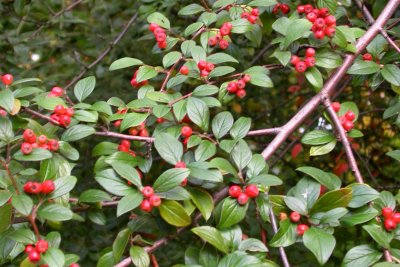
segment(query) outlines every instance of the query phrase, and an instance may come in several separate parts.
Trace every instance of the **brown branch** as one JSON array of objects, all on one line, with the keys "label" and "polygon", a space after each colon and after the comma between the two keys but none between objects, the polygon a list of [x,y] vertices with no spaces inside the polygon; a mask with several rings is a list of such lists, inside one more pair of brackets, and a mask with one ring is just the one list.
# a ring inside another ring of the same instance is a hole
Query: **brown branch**
[{"label": "brown branch", "polygon": [[138,16],[138,13],[135,13],[119,34],[118,34],[112,42],[98,57],[98,58],[89,65],[83,69],[80,73],[73,78],[71,82],[70,82],[63,88],[64,92],[68,89],[78,81],[91,69],[104,59],[108,54],[120,41],[124,36],[130,27],[136,20]]},{"label": "brown branch", "polygon": [[[272,228],[275,235],[278,231],[278,229],[276,219],[271,206],[269,210],[269,215],[272,227]],[[288,258],[285,251],[284,247],[279,247],[279,251],[282,261],[284,267],[290,267],[290,262],[289,264]]]},{"label": "brown branch", "polygon": [[258,136],[273,135],[277,134],[282,130],[281,127],[277,127],[275,128],[270,128],[258,130],[249,131],[247,134],[247,136]]},{"label": "brown branch", "polygon": [[[369,24],[373,24],[375,21],[373,17],[366,6],[359,0],[354,0],[354,1],[358,7],[362,11],[364,16],[366,20]],[[379,29],[379,30],[381,34],[395,50],[399,53],[400,53],[400,49],[397,45],[390,37],[386,31],[382,28]]]},{"label": "brown branch", "polygon": [[193,93],[189,93],[187,94],[182,96],[169,102],[168,105],[170,107],[171,107],[176,103],[193,95],[191,94]]},{"label": "brown branch", "polygon": [[153,142],[154,142],[154,138],[152,137],[147,137],[135,136],[123,134],[118,133],[114,132],[106,131],[102,131],[104,132],[97,132],[94,134],[100,136],[113,137],[123,139],[138,141]]},{"label": "brown branch", "polygon": [[341,67],[334,72],[325,84],[320,93],[316,95],[301,109],[282,127],[282,131],[272,140],[262,153],[263,157],[267,160],[272,156],[281,145],[303,122],[321,103],[325,99],[329,99],[337,86],[343,78],[347,71],[352,65],[356,58],[376,36],[381,28],[384,26],[400,4],[400,0],[390,0],[375,22],[371,26],[365,34],[357,41],[355,54],[347,54]]},{"label": "brown branch", "polygon": [[23,112],[24,111],[33,115],[39,118],[44,119],[52,123],[52,124],[60,126],[58,121],[53,120],[51,117],[44,115],[40,113],[29,108],[25,107],[24,109],[23,107]]},{"label": "brown branch", "polygon": [[183,58],[181,57],[168,71],[166,76],[164,80],[160,89],[160,92],[164,92],[166,88],[166,86],[170,77],[171,76],[173,71],[174,71],[176,67],[180,62]]}]

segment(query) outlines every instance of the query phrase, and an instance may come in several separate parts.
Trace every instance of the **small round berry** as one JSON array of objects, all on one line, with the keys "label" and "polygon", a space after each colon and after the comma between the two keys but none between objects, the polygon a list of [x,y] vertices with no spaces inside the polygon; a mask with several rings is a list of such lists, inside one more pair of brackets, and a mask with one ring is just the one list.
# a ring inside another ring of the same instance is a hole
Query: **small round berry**
[{"label": "small round berry", "polygon": [[178,162],[175,164],[175,168],[186,168],[186,164],[183,162]]},{"label": "small round berry", "polygon": [[317,15],[313,12],[309,12],[311,13],[308,13],[306,17],[307,19],[308,20],[313,23],[314,22],[317,20]]},{"label": "small round berry", "polygon": [[25,142],[21,144],[21,152],[25,155],[29,155],[32,151],[32,145],[29,143]]},{"label": "small round berry", "polygon": [[62,95],[63,93],[63,89],[60,87],[56,86],[51,89],[51,93],[52,93],[56,96],[58,97]]},{"label": "small round berry", "polygon": [[55,114],[52,114],[50,117],[51,119],[59,124],[59,119],[60,119],[59,115]]},{"label": "small round berry", "polygon": [[160,197],[156,195],[152,195],[149,199],[150,205],[153,207],[157,207],[161,205],[161,201]]},{"label": "small round berry", "polygon": [[320,16],[320,10],[318,8],[314,8],[312,12],[316,14],[318,16]]},{"label": "small round berry", "polygon": [[54,151],[58,151],[59,147],[60,146],[58,141],[54,139],[50,139],[48,142],[49,150]]},{"label": "small round berry", "polygon": [[236,82],[229,82],[226,89],[229,93],[236,93],[238,89],[237,84]]},{"label": "small round berry", "polygon": [[249,198],[247,194],[246,193],[242,193],[238,196],[237,200],[240,205],[244,205],[248,202]]},{"label": "small round berry", "polygon": [[338,102],[333,102],[332,105],[331,105],[335,112],[339,112],[341,107],[340,103]]},{"label": "small round berry", "polygon": [[36,248],[35,246],[37,252],[41,253],[45,253],[47,250],[49,246],[48,242],[45,240],[39,240],[38,242],[37,240],[36,246]]},{"label": "small round berry", "polygon": [[364,61],[372,61],[373,59],[372,55],[368,53],[367,53],[362,56]]},{"label": "small round berry", "polygon": [[131,157],[136,157],[136,153],[135,152],[130,150],[129,152],[128,150],[129,155],[133,156]]},{"label": "small round berry", "polygon": [[36,251],[33,251],[29,253],[28,258],[30,262],[34,263],[39,262],[41,257],[40,258],[40,254]]},{"label": "small round berry", "polygon": [[213,46],[215,46],[218,42],[216,37],[210,37],[208,41],[208,45]]},{"label": "small round berry", "polygon": [[167,42],[164,40],[165,41],[157,42],[158,47],[161,49],[165,49],[167,46]]},{"label": "small round berry", "polygon": [[298,62],[295,66],[296,71],[300,73],[304,73],[307,69],[307,66],[305,62],[303,61],[299,61],[301,62]]},{"label": "small round berry", "polygon": [[314,67],[316,63],[316,59],[313,57],[307,57],[304,62],[305,62],[306,66],[309,67]]},{"label": "small round berry", "polygon": [[281,6],[281,10],[283,14],[288,14],[290,11],[290,7],[286,4],[282,4]]},{"label": "small round berry", "polygon": [[317,18],[314,23],[318,29],[323,29],[325,26],[325,20],[322,18]]},{"label": "small round berry", "polygon": [[164,28],[158,27],[154,30],[154,35],[160,34],[161,33],[165,33],[165,30],[163,29]]},{"label": "small round berry", "polygon": [[257,16],[251,15],[250,15],[248,19],[248,20],[251,24],[255,24],[256,20],[257,20]]},{"label": "small round berry", "polygon": [[147,198],[152,197],[150,196],[154,195],[154,189],[150,186],[145,186],[144,188],[143,186],[142,192],[143,196]]},{"label": "small round berry", "polygon": [[139,136],[142,137],[148,137],[149,135],[149,133],[147,129],[145,128],[139,131]]},{"label": "small round berry", "polygon": [[67,127],[71,122],[71,117],[67,115],[63,115],[59,116],[59,122],[60,126]]},{"label": "small round berry", "polygon": [[31,186],[30,187],[30,193],[33,194],[40,194],[42,192],[42,188],[41,184],[36,182],[32,182]]},{"label": "small round berry", "polygon": [[350,121],[353,121],[356,117],[356,115],[354,114],[355,113],[349,110],[345,115],[346,119]]},{"label": "small round berry", "polygon": [[259,16],[259,9],[258,8],[254,8],[251,10],[251,14],[255,16]]},{"label": "small round berry", "polygon": [[48,194],[52,193],[55,189],[55,185],[53,181],[51,180],[47,180],[42,183],[42,193],[44,194]]},{"label": "small round berry", "polygon": [[316,53],[315,49],[310,47],[311,48],[307,48],[306,52],[305,56],[306,54],[306,57],[314,57]]},{"label": "small round berry", "polygon": [[126,147],[129,148],[131,147],[131,142],[128,140],[122,140],[120,144],[121,145]]},{"label": "small round berry", "polygon": [[315,32],[314,35],[315,38],[320,40],[324,39],[325,35],[324,31],[320,30],[319,30]]},{"label": "small round berry", "polygon": [[236,84],[237,85],[238,89],[244,89],[246,85],[246,82],[241,79],[242,80],[238,80]]},{"label": "small round berry", "polygon": [[69,265],[69,267],[79,267],[81,266],[77,263],[72,263],[74,264]]},{"label": "small round berry", "polygon": [[389,219],[385,219],[384,224],[384,226],[387,231],[391,231],[395,230],[397,226],[396,222],[392,219],[388,218]]},{"label": "small round berry", "polygon": [[155,37],[156,41],[158,42],[162,42],[166,40],[166,34],[164,33],[158,33]]},{"label": "small round berry", "polygon": [[324,31],[325,35],[331,38],[334,37],[334,36],[336,32],[336,28],[333,26],[329,26],[331,27],[326,27]]},{"label": "small round berry", "polygon": [[181,182],[181,186],[183,186],[183,187],[187,185],[188,179],[186,178]]},{"label": "small round berry", "polygon": [[165,119],[161,117],[159,118],[157,118],[156,121],[158,124],[161,124],[165,122]]},{"label": "small round berry", "polygon": [[240,197],[238,196],[242,193],[242,189],[237,185],[233,185],[229,187],[229,195],[234,198]]},{"label": "small round berry", "polygon": [[201,77],[207,77],[209,75],[209,71],[208,71],[205,69],[201,70],[201,74],[200,72]]},{"label": "small round berry", "polygon": [[25,248],[24,252],[28,254],[33,251],[35,251],[35,249],[33,245],[31,244],[29,244],[25,246]]},{"label": "small round berry", "polygon": [[142,211],[147,212],[151,212],[152,208],[151,204],[150,204],[149,200],[145,199],[141,202],[140,208]]},{"label": "small round berry", "polygon": [[197,65],[200,70],[202,70],[206,68],[207,64],[207,62],[203,60],[200,60]]},{"label": "small round berry", "polygon": [[325,24],[328,26],[335,25],[336,23],[336,18],[332,15],[330,15],[326,17],[325,20]]},{"label": "small round berry", "polygon": [[155,23],[150,23],[149,27],[150,31],[154,32],[158,27],[159,29],[159,26]]},{"label": "small round berry", "polygon": [[181,67],[179,73],[180,71],[180,74],[184,75],[188,75],[189,71],[189,68],[187,66],[183,66]]},{"label": "small round berry", "polygon": [[304,12],[307,14],[313,11],[314,9],[312,5],[308,4],[304,6]]},{"label": "small round berry", "polygon": [[291,58],[290,62],[292,66],[293,65],[294,66],[301,61],[299,57],[295,55],[294,54]]},{"label": "small round berry", "polygon": [[122,122],[122,120],[118,120],[114,122],[114,126],[118,128],[118,126],[119,128]]},{"label": "small round berry", "polygon": [[56,107],[55,105],[54,112],[55,114],[60,115],[64,115],[66,112],[66,108],[62,105],[57,105]]},{"label": "small round berry", "polygon": [[128,132],[129,132],[129,135],[133,136],[137,136],[139,132],[136,128],[132,127],[131,127]]},{"label": "small round berry", "polygon": [[219,44],[219,47],[223,50],[227,49],[229,46],[229,42],[223,39],[222,39]]},{"label": "small round berry", "polygon": [[181,135],[185,137],[189,137],[191,136],[193,132],[191,128],[192,127],[187,126],[183,126],[181,130]]},{"label": "small round berry", "polygon": [[299,224],[296,229],[298,235],[301,236],[310,228],[307,225],[303,224]]},{"label": "small round berry", "polygon": [[345,121],[342,126],[343,126],[343,127],[347,132],[353,129],[354,127],[354,125],[352,121]]},{"label": "small round berry", "polygon": [[248,20],[248,19],[251,14],[246,12],[244,12],[241,14],[241,18]]},{"label": "small round berry", "polygon": [[0,108],[0,117],[4,117],[7,116],[7,112],[4,110]]},{"label": "small round berry", "polygon": [[244,89],[240,89],[236,92],[236,96],[241,99],[245,97],[246,95],[246,91]]},{"label": "small round berry", "polygon": [[74,110],[71,106],[70,108],[67,108],[65,114],[66,115],[72,117],[74,114]]},{"label": "small round berry", "polygon": [[382,208],[382,216],[386,219],[390,218],[391,216],[392,218],[393,213],[393,209],[389,207],[386,207]]},{"label": "small round berry", "polygon": [[301,216],[298,212],[294,212],[295,211],[291,212],[291,213],[289,217],[292,222],[295,223],[299,222],[301,218]]},{"label": "small round berry", "polygon": [[245,83],[247,83],[251,81],[251,76],[247,74],[245,74],[242,79]]},{"label": "small round berry", "polygon": [[23,135],[23,139],[27,142],[31,143],[32,139],[35,139],[36,142],[36,136],[34,132],[32,132],[34,131],[30,129],[26,129],[25,131],[24,129]]},{"label": "small round berry", "polygon": [[8,85],[7,86],[12,84],[13,80],[13,76],[10,74],[6,74],[2,76],[2,82],[4,85]]},{"label": "small round berry", "polygon": [[297,8],[297,12],[300,14],[304,13],[305,11],[305,7],[303,5],[299,5]]},{"label": "small round berry", "polygon": [[245,192],[248,196],[250,198],[254,198],[258,196],[259,194],[259,190],[257,186],[253,184],[251,184],[247,186],[246,185]]},{"label": "small round berry", "polygon": [[211,72],[215,67],[216,66],[212,63],[207,63],[206,68],[205,69],[209,72]]},{"label": "small round berry", "polygon": [[279,3],[275,5],[272,11],[272,13],[277,14],[279,12],[280,8],[280,4]]},{"label": "small round berry", "polygon": [[397,212],[393,214],[392,219],[396,222],[394,223],[399,224],[400,222],[400,213]]},{"label": "small round berry", "polygon": [[44,135],[40,135],[38,138],[39,145],[40,144],[46,144],[47,142],[47,137]]},{"label": "small round berry", "polygon": [[327,8],[321,8],[319,11],[320,16],[325,17],[329,15],[329,9]]},{"label": "small round berry", "polygon": [[225,36],[230,34],[231,29],[227,27],[223,26],[220,28],[220,32],[221,36]]}]

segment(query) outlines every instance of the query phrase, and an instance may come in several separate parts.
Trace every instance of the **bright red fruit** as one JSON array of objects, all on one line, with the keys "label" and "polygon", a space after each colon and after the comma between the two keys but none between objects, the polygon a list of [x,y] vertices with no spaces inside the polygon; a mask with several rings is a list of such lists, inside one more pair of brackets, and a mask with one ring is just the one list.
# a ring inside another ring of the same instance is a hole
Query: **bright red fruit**
[{"label": "bright red fruit", "polygon": [[30,262],[36,263],[36,262],[40,261],[40,255],[37,251],[33,251],[29,253],[28,258]]},{"label": "bright red fruit", "polygon": [[316,52],[314,48],[307,48],[306,52],[305,56],[306,54],[306,57],[314,57],[316,53]]},{"label": "bright red fruit", "polygon": [[335,27],[334,26],[330,26],[330,27],[325,28],[324,32],[325,34],[326,35],[331,38],[335,35],[336,31]]},{"label": "bright red fruit", "polygon": [[205,69],[209,72],[211,72],[215,67],[216,66],[212,63],[207,63]]},{"label": "bright red fruit", "polygon": [[129,148],[131,147],[131,142],[128,140],[122,140],[120,144],[121,145],[126,147]]},{"label": "bright red fruit", "polygon": [[319,40],[324,39],[325,35],[324,31],[318,30],[320,31],[316,31],[314,34],[314,35],[316,39],[321,39]]},{"label": "bright red fruit", "polygon": [[246,95],[246,91],[244,89],[240,89],[236,92],[236,96],[241,99],[245,97]]},{"label": "bright red fruit", "polygon": [[148,131],[146,128],[143,129],[139,131],[139,136],[144,137],[148,137],[149,136],[149,132]]},{"label": "bright red fruit", "polygon": [[191,136],[193,132],[191,128],[192,127],[187,126],[183,126],[181,130],[181,135],[185,137],[189,137]]},{"label": "bright red fruit", "polygon": [[186,164],[183,162],[178,162],[175,164],[175,168],[186,168]]},{"label": "bright red fruit", "polygon": [[322,8],[318,11],[320,12],[320,16],[324,17],[328,16],[329,12],[329,9],[327,8]]},{"label": "bright red fruit", "polygon": [[42,188],[41,184],[36,182],[32,182],[31,186],[30,187],[30,193],[33,194],[40,194],[42,190]]},{"label": "bright red fruit", "polygon": [[296,64],[300,62],[300,58],[298,56],[294,55],[292,56],[290,61],[291,65],[295,66]]},{"label": "bright red fruit", "polygon": [[292,222],[296,223],[300,221],[301,215],[297,212],[293,212],[295,211],[291,212],[291,213],[289,217]]},{"label": "bright red fruit", "polygon": [[313,9],[314,9],[312,5],[308,4],[304,6],[304,10],[306,14],[307,14],[313,11]]},{"label": "bright red fruit", "polygon": [[74,114],[74,109],[71,107],[66,109],[66,113],[64,113],[68,116],[72,117]]},{"label": "bright red fruit", "polygon": [[161,205],[161,201],[160,197],[156,195],[152,195],[149,199],[150,205],[153,207],[157,207]]},{"label": "bright red fruit", "polygon": [[44,194],[48,194],[52,193],[55,189],[55,185],[53,181],[51,180],[47,180],[42,183],[42,193]]},{"label": "bright red fruit", "polygon": [[255,8],[254,7],[251,11],[251,14],[255,16],[259,16],[259,9]]},{"label": "bright red fruit", "polygon": [[149,27],[150,31],[154,32],[159,26],[155,23],[150,23]]},{"label": "bright red fruit", "polygon": [[188,75],[189,71],[189,68],[187,66],[183,66],[181,67],[179,72],[183,75]]},{"label": "bright red fruit", "polygon": [[304,13],[305,11],[305,7],[303,5],[299,5],[297,8],[297,12],[300,14]]},{"label": "bright red fruit", "polygon": [[353,121],[354,120],[356,116],[355,116],[354,112],[353,112],[349,110],[345,115],[346,119],[350,121]]},{"label": "bright red fruit", "polygon": [[242,80],[238,80],[236,84],[239,90],[240,89],[244,89],[246,85],[246,83]]},{"label": "bright red fruit", "polygon": [[153,194],[154,196],[154,191],[152,187],[150,186],[146,186],[142,189],[142,193],[144,197],[148,198],[152,196]]},{"label": "bright red fruit", "polygon": [[367,53],[362,56],[364,61],[372,61],[373,59],[372,55],[368,53]]},{"label": "bright red fruit", "polygon": [[39,240],[36,244],[36,251],[40,253],[45,253],[47,250],[49,246],[48,242],[45,240]]},{"label": "bright red fruit", "polygon": [[301,62],[298,62],[295,66],[296,71],[300,73],[304,73],[307,69],[307,66],[305,62],[303,61],[299,61]]},{"label": "bright red fruit", "polygon": [[313,57],[307,57],[304,62],[305,62],[305,63],[307,67],[311,67],[315,66],[316,62],[315,58]]},{"label": "bright red fruit", "polygon": [[48,142],[49,149],[53,151],[58,151],[59,147],[59,143],[58,141],[54,139],[50,139]]},{"label": "bright red fruit", "polygon": [[244,205],[248,202],[249,198],[247,194],[246,193],[242,193],[238,196],[237,200],[240,205]]},{"label": "bright red fruit", "polygon": [[299,224],[296,229],[298,235],[301,236],[310,228],[307,225],[303,224]]},{"label": "bright red fruit", "polygon": [[393,213],[393,209],[389,207],[386,207],[382,208],[382,216],[386,219],[390,218],[391,216],[392,218]]},{"label": "bright red fruit", "polygon": [[25,155],[27,155],[31,153],[32,151],[32,145],[29,143],[24,142],[24,143],[21,144],[21,152]]},{"label": "bright red fruit", "polygon": [[397,212],[393,214],[392,219],[394,220],[396,224],[400,223],[400,213]]},{"label": "bright red fruit", "polygon": [[67,115],[63,115],[59,116],[59,124],[64,127],[67,127],[71,122],[71,117]]},{"label": "bright red fruit", "polygon": [[62,95],[63,93],[63,89],[61,87],[55,86],[57,87],[53,87],[51,91],[51,93],[58,97]]},{"label": "bright red fruit", "polygon": [[286,4],[282,4],[281,6],[281,10],[283,14],[288,14],[290,11],[290,7]]},{"label": "bright red fruit", "polygon": [[47,137],[44,135],[40,135],[38,138],[39,145],[40,144],[46,144],[47,142]]},{"label": "bright red fruit", "polygon": [[25,246],[25,248],[24,252],[28,254],[36,249],[34,247],[32,244],[29,244]]},{"label": "bright red fruit", "polygon": [[322,29],[325,27],[325,20],[323,18],[319,18],[315,20],[314,24],[317,28]]},{"label": "bright red fruit", "polygon": [[311,12],[309,13],[308,13],[306,17],[308,21],[309,20],[311,22],[315,22],[317,19],[317,15],[315,13]]},{"label": "bright red fruit", "polygon": [[389,218],[390,219],[386,219],[384,222],[384,226],[387,231],[391,231],[396,229],[397,225],[395,221],[394,220]]},{"label": "bright red fruit", "polygon": [[258,196],[259,194],[259,190],[257,186],[253,184],[248,185],[245,189],[245,192],[249,198],[254,198]]},{"label": "bright red fruit", "polygon": [[339,112],[341,107],[340,103],[338,102],[333,102],[332,105],[331,105],[335,112]]},{"label": "bright red fruit", "polygon": [[251,76],[247,74],[245,74],[242,79],[245,83],[247,83],[251,81]]},{"label": "bright red fruit", "polygon": [[13,81],[13,76],[10,74],[6,74],[2,76],[2,83],[5,85],[11,85]]},{"label": "bright red fruit", "polygon": [[152,208],[151,204],[150,204],[149,200],[145,199],[141,202],[140,209],[143,211],[147,212],[151,212]]},{"label": "bright red fruit", "polygon": [[229,195],[234,198],[240,197],[238,196],[242,193],[242,189],[239,186],[235,185],[233,185],[229,187]]},{"label": "bright red fruit", "polygon": [[207,64],[207,62],[203,60],[200,60],[197,65],[200,70],[206,69],[205,68]]},{"label": "bright red fruit", "polygon": [[223,39],[222,39],[219,44],[219,47],[223,50],[227,49],[229,46],[229,42]]},{"label": "bright red fruit", "polygon": [[332,15],[330,15],[326,17],[325,20],[326,25],[331,26],[331,25],[335,25],[336,23],[336,18]]},{"label": "bright red fruit", "polygon": [[34,131],[30,129],[26,129],[23,133],[23,138],[26,142],[33,143],[31,142],[34,138],[36,142],[36,136],[34,132],[32,132]]},{"label": "bright red fruit", "polygon": [[79,267],[81,266],[77,263],[74,263],[69,266],[70,267]]},{"label": "bright red fruit", "polygon": [[56,107],[55,105],[54,112],[55,113],[58,115],[64,115],[66,113],[66,109],[65,107],[61,105],[57,105]]},{"label": "bright red fruit", "polygon": [[227,86],[227,88],[226,88],[229,93],[236,93],[238,89],[237,84],[236,82],[229,82]]}]

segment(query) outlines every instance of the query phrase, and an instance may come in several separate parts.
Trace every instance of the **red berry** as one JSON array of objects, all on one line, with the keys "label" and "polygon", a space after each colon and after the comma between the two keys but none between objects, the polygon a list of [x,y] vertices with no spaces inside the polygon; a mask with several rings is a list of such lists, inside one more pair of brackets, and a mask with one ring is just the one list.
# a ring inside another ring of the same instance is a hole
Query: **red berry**
[{"label": "red berry", "polygon": [[341,106],[339,102],[333,102],[332,105],[331,105],[335,112],[339,112],[340,108],[341,108]]},{"label": "red berry", "polygon": [[145,186],[144,188],[143,186],[142,192],[143,196],[147,198],[152,197],[150,196],[154,195],[154,189],[150,186]]},{"label": "red berry", "polygon": [[50,139],[48,142],[49,150],[54,151],[58,151],[59,147],[59,143],[58,141],[54,139]]},{"label": "red berry", "polygon": [[291,65],[295,66],[296,64],[300,62],[300,58],[298,56],[294,55],[292,56],[290,61]]},{"label": "red berry", "polygon": [[63,89],[61,87],[55,86],[57,87],[53,87],[51,91],[51,93],[58,97],[62,95],[63,93]]},{"label": "red berry", "polygon": [[245,83],[247,83],[251,81],[251,76],[247,74],[245,74],[242,79]]},{"label": "red berry", "polygon": [[234,198],[240,197],[238,196],[242,193],[242,189],[237,185],[233,185],[229,187],[229,195]]},{"label": "red berry", "polygon": [[306,57],[314,57],[316,53],[315,49],[313,48],[307,48],[306,53]]},{"label": "red berry", "polygon": [[175,164],[175,168],[186,168],[186,164],[183,162],[178,162]]},{"label": "red berry", "polygon": [[155,23],[150,23],[149,27],[150,31],[154,32],[159,26]]},{"label": "red berry", "polygon": [[326,17],[325,20],[325,24],[328,26],[335,25],[336,23],[336,18],[332,15],[330,15]]},{"label": "red berry", "polygon": [[140,209],[143,211],[147,212],[151,212],[152,208],[151,204],[150,204],[149,200],[145,199],[141,202]]},{"label": "red berry", "polygon": [[209,72],[211,72],[215,67],[216,66],[212,63],[208,63],[207,62],[206,67],[205,69]]},{"label": "red berry", "polygon": [[308,4],[304,6],[304,10],[306,14],[307,14],[313,11],[313,9],[314,9],[312,5]]},{"label": "red berry", "polygon": [[296,223],[300,221],[301,215],[297,212],[291,212],[290,217],[289,215],[290,220],[294,223]]},{"label": "red berry", "polygon": [[349,110],[345,115],[346,119],[350,121],[353,121],[356,117],[354,113],[355,112],[353,112]]},{"label": "red berry", "polygon": [[160,197],[156,195],[152,195],[149,199],[150,205],[153,207],[157,207],[161,205],[161,201]]},{"label": "red berry", "polygon": [[165,30],[163,29],[164,28],[158,27],[154,30],[154,35],[160,34],[161,33],[165,33]]},{"label": "red berry", "polygon": [[0,108],[0,116],[3,117],[7,116],[7,112],[4,110]]},{"label": "red berry", "polygon": [[259,9],[258,8],[254,8],[251,10],[251,14],[255,16],[259,16]]},{"label": "red berry", "polygon": [[44,135],[40,135],[38,138],[39,145],[40,144],[46,144],[47,142],[47,137]]},{"label": "red berry", "polygon": [[2,76],[2,81],[4,85],[8,85],[12,84],[13,80],[13,76],[10,74],[6,74]]},{"label": "red berry", "polygon": [[132,127],[132,128],[129,129],[129,135],[133,136],[137,136],[139,132],[137,129]]},{"label": "red berry", "polygon": [[305,11],[305,7],[303,5],[299,5],[297,8],[297,12],[300,14],[304,13]]},{"label": "red berry", "polygon": [[126,147],[129,148],[131,147],[131,142],[128,140],[122,140],[120,144],[121,145]]},{"label": "red berry", "polygon": [[325,20],[322,18],[317,18],[314,23],[314,26],[315,24],[317,28],[322,29],[325,27]]},{"label": "red berry", "polygon": [[56,113],[58,115],[64,115],[66,113],[66,109],[65,107],[61,105],[57,105],[54,109],[54,113]]},{"label": "red berry", "polygon": [[299,224],[296,229],[298,235],[301,236],[310,228],[307,225],[303,224]]},{"label": "red berry", "polygon": [[59,122],[60,126],[67,127],[71,122],[71,117],[67,115],[61,115],[59,118]]},{"label": "red berry", "polygon": [[28,258],[30,262],[36,263],[36,262],[40,261],[40,255],[37,251],[33,251],[29,253]]},{"label": "red berry", "polygon": [[343,126],[343,127],[347,132],[354,128],[354,125],[352,121],[345,121],[342,126]]},{"label": "red berry", "polygon": [[193,132],[191,128],[192,127],[187,126],[183,126],[181,130],[181,135],[185,137],[189,137],[191,136]]},{"label": "red berry", "polygon": [[391,231],[396,229],[397,225],[395,221],[392,219],[389,218],[384,221],[384,226],[387,231]]},{"label": "red berry", "polygon": [[226,89],[229,93],[236,93],[238,89],[237,84],[236,82],[229,82]]},{"label": "red berry", "polygon": [[164,33],[158,33],[155,37],[156,41],[158,42],[162,42],[166,40],[166,34]]},{"label": "red berry", "polygon": [[30,129],[26,129],[23,133],[23,139],[27,142],[31,143],[31,142],[33,138],[36,142],[36,136],[34,132],[32,132],[34,131]]},{"label": "red berry", "polygon": [[364,61],[372,61],[373,59],[372,55],[368,53],[367,53],[362,56]]},{"label": "red berry", "polygon": [[197,65],[200,70],[202,70],[206,68],[207,62],[203,60],[200,60]]},{"label": "red berry", "polygon": [[259,194],[259,190],[257,186],[253,184],[251,184],[247,186],[246,185],[245,192],[249,198],[254,198],[258,196]]},{"label": "red berry", "polygon": [[316,31],[314,34],[315,38],[320,40],[324,38],[325,36],[325,35],[324,31],[320,30]]},{"label": "red berry", "polygon": [[316,61],[314,57],[307,57],[304,62],[305,62],[306,66],[309,67],[314,67],[316,63]]},{"label": "red berry", "polygon": [[277,14],[279,12],[280,8],[281,3],[280,5],[279,3],[275,5],[272,11],[272,13]]},{"label": "red berry", "polygon": [[236,84],[239,90],[240,89],[244,89],[246,85],[246,84],[247,83],[242,80],[238,80],[236,83]]},{"label": "red berry", "polygon": [[207,77],[209,75],[209,71],[208,71],[204,69],[200,71],[202,72],[199,74],[203,77]]},{"label": "red berry", "polygon": [[246,95],[246,91],[244,89],[240,89],[236,92],[236,96],[241,99],[245,97]]},{"label": "red berry", "polygon": [[319,11],[320,16],[325,17],[329,15],[329,9],[327,8],[321,8]]},{"label": "red berry", "polygon": [[336,32],[335,26],[332,26],[325,28],[324,32],[325,34],[326,35],[331,38],[334,37],[334,36]]},{"label": "red berry", "polygon": [[216,45],[218,41],[217,41],[216,37],[210,37],[208,41],[208,44],[211,46],[215,46]]},{"label": "red berry", "polygon": [[139,131],[139,136],[144,137],[148,137],[149,135],[149,133],[147,129],[146,128]]},{"label": "red berry", "polygon": [[251,24],[255,24],[256,20],[257,20],[257,16],[251,15],[250,15],[248,19],[248,20]]},{"label": "red berry", "polygon": [[317,15],[313,12],[309,12],[311,13],[308,13],[306,17],[308,21],[309,20],[311,22],[315,22],[317,18]]},{"label": "red berry", "polygon": [[399,224],[400,222],[400,213],[397,212],[393,214],[392,219],[396,222],[394,223]]},{"label": "red berry", "polygon": [[42,190],[42,188],[41,184],[36,182],[32,182],[30,188],[30,193],[33,194],[40,194]]},{"label": "red berry", "polygon": [[246,12],[244,12],[241,14],[241,18],[245,19],[249,20],[248,19],[251,14]]},{"label": "red berry", "polygon": [[179,72],[183,75],[188,75],[189,71],[189,68],[187,66],[183,66],[181,67]]},{"label": "red berry", "polygon": [[188,181],[186,177],[181,183],[181,186],[184,186],[182,187],[186,186]]},{"label": "red berry", "polygon": [[229,46],[229,42],[223,39],[222,39],[219,44],[219,47],[223,50],[227,49]]},{"label": "red berry", "polygon": [[45,253],[47,250],[49,246],[48,242],[45,240],[39,240],[36,244],[36,251],[40,253]]},{"label": "red berry", "polygon": [[238,196],[237,200],[240,205],[244,205],[248,202],[249,198],[247,194],[246,193],[242,193]]},{"label": "red berry", "polygon": [[77,263],[74,263],[69,266],[70,267],[79,267],[81,266]]},{"label": "red berry", "polygon": [[136,155],[134,151],[128,151],[128,152],[131,156],[136,157]]},{"label": "red berry", "polygon": [[233,26],[232,25],[230,22],[226,22],[221,26],[230,30],[231,30]]},{"label": "red berry", "polygon": [[35,251],[35,249],[33,245],[31,244],[29,244],[25,246],[25,248],[24,252],[28,254],[33,251]]},{"label": "red berry", "polygon": [[297,72],[302,73],[306,71],[307,70],[307,66],[305,62],[303,61],[298,62],[295,66],[295,68]]},{"label": "red berry", "polygon": [[389,207],[386,207],[382,208],[382,216],[386,219],[390,218],[391,216],[392,218],[393,213],[393,209]]},{"label": "red berry", "polygon": [[118,126],[119,128],[122,122],[122,120],[118,120],[114,122],[114,126],[118,128]]},{"label": "red berry", "polygon": [[225,36],[230,34],[231,29],[225,26],[223,26],[220,28],[220,32],[221,36]]},{"label": "red berry", "polygon": [[167,42],[164,40],[165,41],[157,42],[158,47],[161,49],[165,49],[167,46]]},{"label": "red berry", "polygon": [[33,182],[29,181],[25,183],[23,187],[24,191],[25,192],[29,194],[33,193],[31,191],[31,189]]},{"label": "red berry", "polygon": [[166,121],[165,120],[165,119],[161,117],[159,118],[157,118],[156,121],[159,125],[160,124]]},{"label": "red berry", "polygon": [[31,153],[32,151],[32,147],[30,143],[27,143],[25,142],[21,144],[21,152],[25,155],[27,155]]},{"label": "red berry", "polygon": [[290,7],[286,4],[282,4],[281,6],[281,10],[283,14],[288,14],[290,11]]},{"label": "red berry", "polygon": [[70,108],[67,108],[65,114],[68,116],[72,117],[74,114],[74,110],[71,106]]},{"label": "red berry", "polygon": [[48,194],[52,193],[55,189],[55,185],[53,181],[51,180],[47,180],[42,183],[42,193],[44,194]]}]

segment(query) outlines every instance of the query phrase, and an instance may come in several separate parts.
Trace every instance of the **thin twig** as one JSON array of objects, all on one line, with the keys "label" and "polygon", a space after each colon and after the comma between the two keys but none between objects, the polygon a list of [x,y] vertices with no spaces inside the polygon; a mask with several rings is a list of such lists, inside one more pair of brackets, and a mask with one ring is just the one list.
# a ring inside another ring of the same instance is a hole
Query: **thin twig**
[{"label": "thin twig", "polygon": [[25,107],[24,109],[23,107],[23,111],[24,111],[33,115],[39,118],[44,119],[50,122],[55,125],[60,125],[58,121],[56,121],[50,117],[42,114],[29,108]]}]

